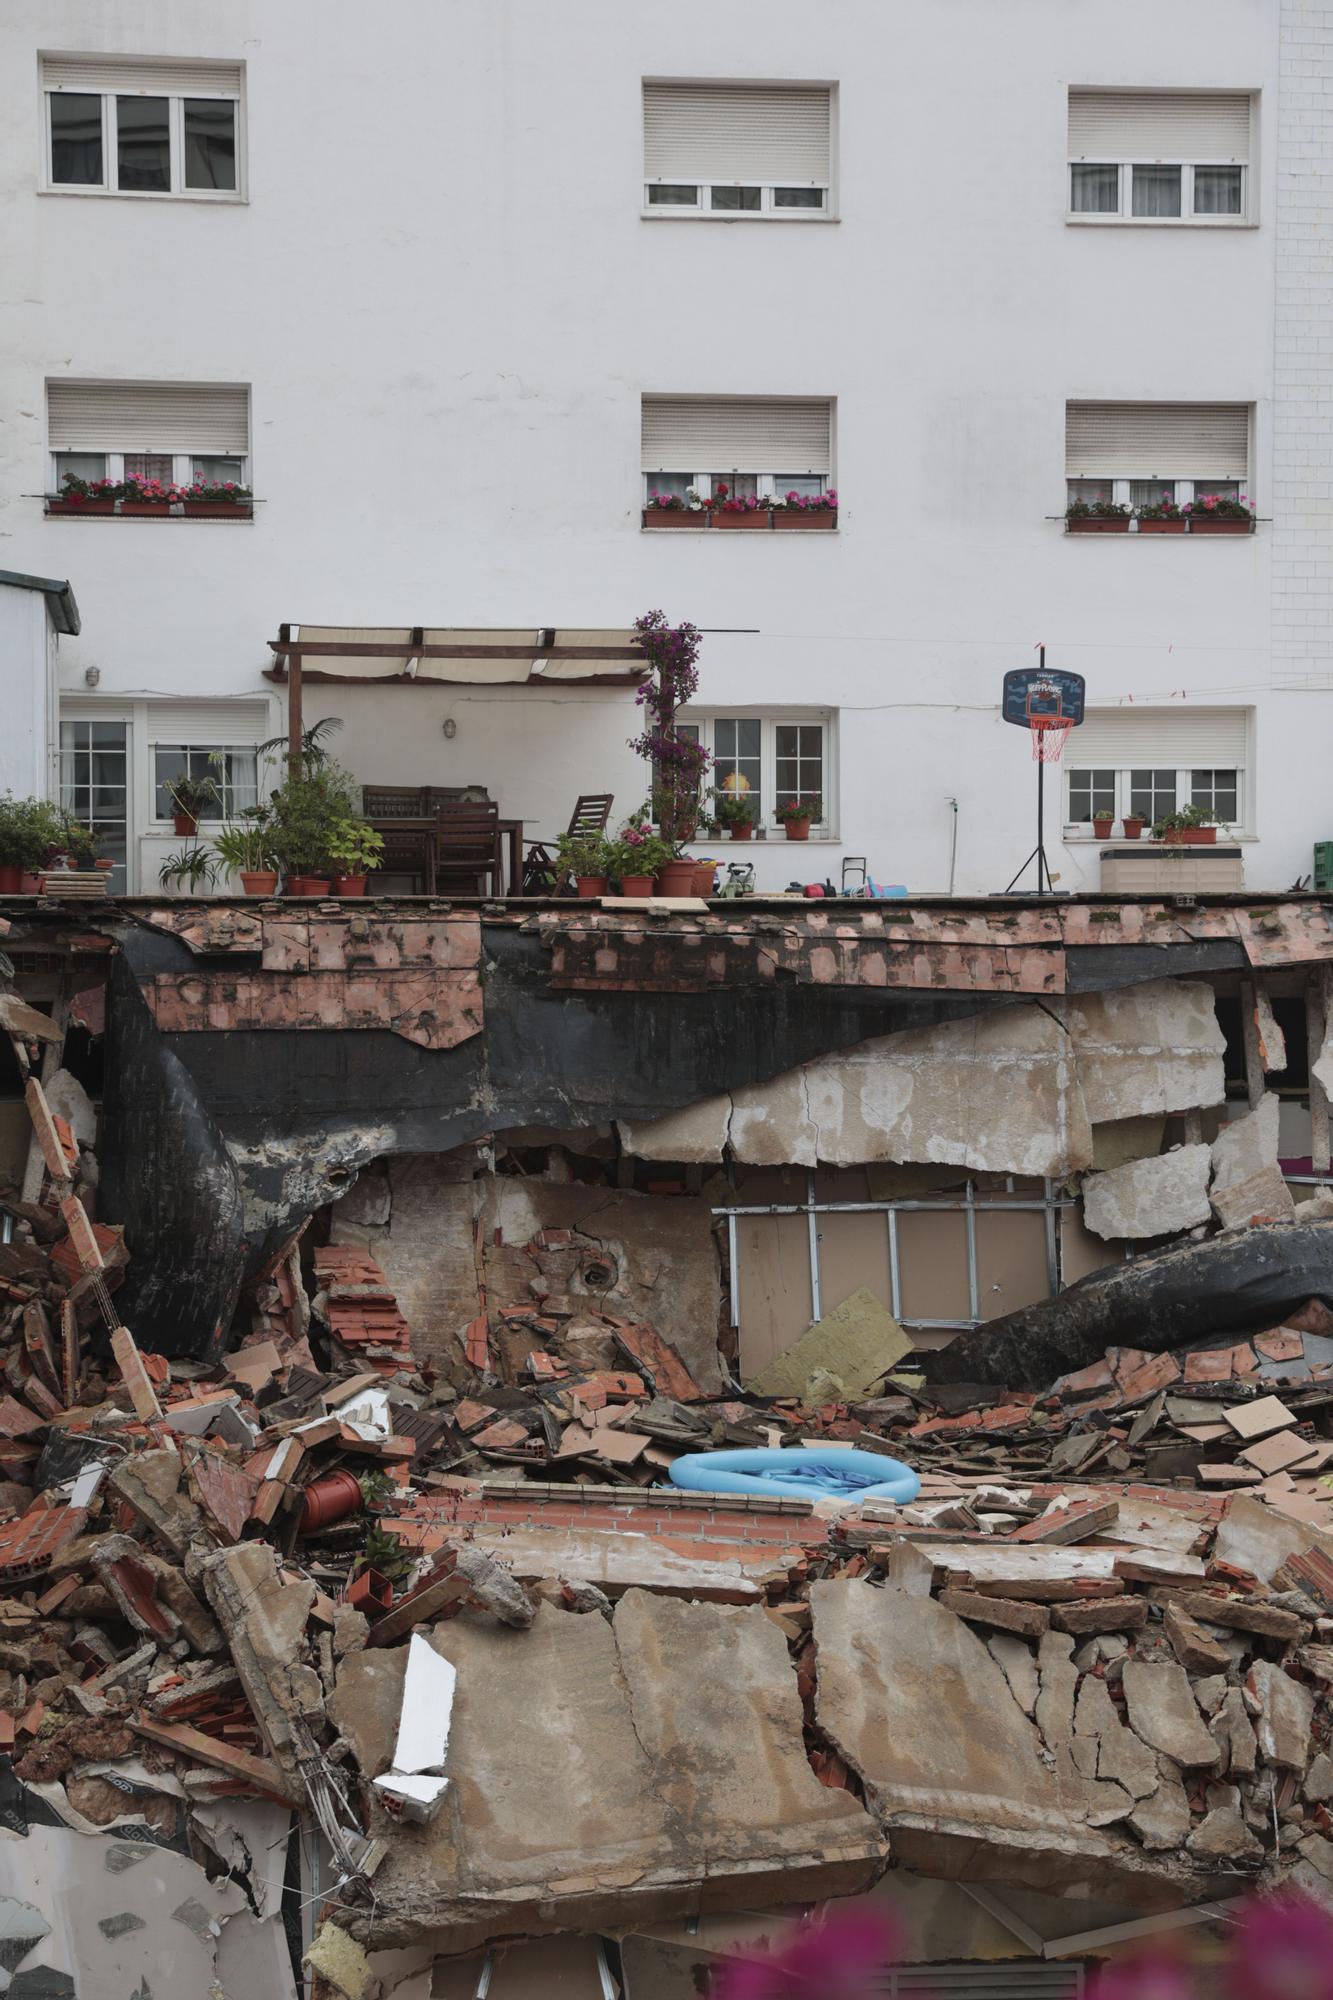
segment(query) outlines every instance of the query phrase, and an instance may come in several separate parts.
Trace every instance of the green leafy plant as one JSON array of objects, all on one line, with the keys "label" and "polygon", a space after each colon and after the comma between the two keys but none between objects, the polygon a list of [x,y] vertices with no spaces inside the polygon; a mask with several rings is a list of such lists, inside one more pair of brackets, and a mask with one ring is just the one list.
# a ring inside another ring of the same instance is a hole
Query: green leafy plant
[{"label": "green leafy plant", "polygon": [[823,818],[823,802],[820,794],[803,794],[781,802],[775,808],[775,816],[780,823],[805,821],[818,822]]},{"label": "green leafy plant", "polygon": [[390,1499],[395,1489],[385,1473],[378,1468],[356,1476],[364,1507],[367,1512],[378,1512]]},{"label": "green leafy plant", "polygon": [[406,1574],[412,1560],[398,1538],[380,1526],[378,1522],[373,1522],[367,1530],[364,1542],[355,1562],[355,1569],[372,1568],[391,1582]]},{"label": "green leafy plant", "polygon": [[612,874],[613,844],[600,834],[578,836],[564,833],[557,840],[557,861],[563,873],[579,877],[603,878]]},{"label": "green leafy plant", "polygon": [[[308,773],[318,770],[331,762],[331,754],[327,746],[327,739],[343,727],[342,717],[329,716],[319,719],[305,728],[302,734],[299,768]],[[281,758],[290,772],[293,762],[288,738],[286,734],[265,740],[259,747],[259,755],[269,765],[276,759]]]},{"label": "green leafy plant", "polygon": [[165,858],[159,869],[159,882],[162,887],[176,892],[196,895],[213,886],[217,872],[217,863],[212,847],[196,842]]},{"label": "green leafy plant", "polygon": [[357,819],[359,810],[359,789],[348,772],[327,757],[312,767],[303,762],[300,771],[291,771],[269,801],[272,851],[288,873],[316,875],[331,872],[332,846],[342,826]]},{"label": "green leafy plant", "polygon": [[747,795],[732,793],[718,787],[710,793],[713,803],[713,824],[721,829],[757,823],[757,814],[755,805]]},{"label": "green leafy plant", "polygon": [[8,792],[0,796],[0,865],[15,866],[34,871],[43,865],[49,852],[62,846],[65,832],[64,817],[59,808],[50,801],[31,796],[17,798]]},{"label": "green leafy plant", "polygon": [[670,841],[654,831],[649,821],[649,806],[644,804],[626,821],[609,845],[608,871],[616,880],[629,876],[655,876],[664,865],[675,857],[676,849]]},{"label": "green leafy plant", "polygon": [[1136,510],[1136,517],[1141,520],[1177,520],[1183,518],[1183,510],[1177,503],[1172,492],[1164,489],[1158,501],[1141,504]]},{"label": "green leafy plant", "polygon": [[237,822],[227,827],[213,837],[211,844],[214,852],[227,871],[235,874],[265,872],[274,867],[273,839],[268,808],[262,806],[248,809]]},{"label": "green leafy plant", "polygon": [[1161,840],[1169,833],[1217,825],[1217,817],[1210,809],[1191,803],[1162,815],[1154,822],[1152,830],[1154,838]]},{"label": "green leafy plant", "polygon": [[198,777],[188,773],[184,773],[168,781],[166,788],[175,813],[196,820],[205,807],[220,800],[221,795],[217,781],[213,776]]},{"label": "green leafy plant", "polygon": [[365,821],[360,819],[346,819],[338,822],[330,839],[328,852],[331,860],[339,864],[338,873],[347,876],[359,876],[371,873],[379,866],[384,847],[384,838]]},{"label": "green leafy plant", "polygon": [[1103,519],[1127,517],[1131,510],[1127,504],[1106,500],[1093,500],[1076,499],[1067,506],[1065,517],[1067,521],[1091,518]]},{"label": "green leafy plant", "polygon": [[98,856],[99,844],[97,837],[91,829],[71,815],[65,814],[63,818],[61,843],[75,867],[91,867]]},{"label": "green leafy plant", "polygon": [[1195,517],[1205,520],[1210,518],[1253,521],[1255,516],[1246,495],[1236,497],[1207,493],[1200,494],[1196,491],[1195,498],[1184,511]]}]

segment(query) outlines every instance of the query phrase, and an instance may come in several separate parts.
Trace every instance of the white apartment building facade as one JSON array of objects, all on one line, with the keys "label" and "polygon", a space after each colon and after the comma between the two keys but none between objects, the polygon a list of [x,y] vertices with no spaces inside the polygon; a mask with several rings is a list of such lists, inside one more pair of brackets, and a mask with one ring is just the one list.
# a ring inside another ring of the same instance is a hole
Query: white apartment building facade
[{"label": "white apartment building facade", "polygon": [[[398,0],[372,17],[348,0],[98,6],[91,0],[11,0],[0,18],[0,152],[7,337],[0,347],[0,565],[74,586],[83,631],[63,637],[49,698],[16,692],[32,661],[16,648],[0,662],[12,724],[41,738],[17,757],[100,823],[123,861],[116,885],[150,893],[171,839],[166,779],[222,750],[227,807],[241,808],[264,782],[257,746],[284,724],[268,644],[282,626],[618,630],[651,606],[704,628],[697,728],[755,795],[768,838],[747,851],[763,888],[840,873],[844,855],[915,891],[1001,891],[1033,844],[1034,788],[1026,739],[999,719],[1001,676],[1038,658],[1086,677],[1088,712],[1048,790],[1047,849],[1060,889],[1096,891],[1102,851],[1089,819],[1206,803],[1241,849],[1250,888],[1283,888],[1311,871],[1311,843],[1333,832],[1323,804],[1333,686],[1329,492],[1333,468],[1333,5],[1321,0],[944,1],[909,11],[871,0],[679,0],[666,10],[608,0]],[[579,792],[612,791],[627,811],[646,789],[623,689],[533,685],[308,686],[305,713],[343,718],[335,750],[363,781],[483,785],[536,836],[557,832]],[[1069,497],[1144,501],[1245,493],[1260,518],[1244,536],[1066,533]],[[249,485],[254,511],[221,519],[53,511],[64,475]],[[825,531],[722,532],[718,517],[645,515],[650,493],[711,495],[752,501],[838,494]],[[808,851],[786,845],[773,808],[797,789],[824,800]]]}]

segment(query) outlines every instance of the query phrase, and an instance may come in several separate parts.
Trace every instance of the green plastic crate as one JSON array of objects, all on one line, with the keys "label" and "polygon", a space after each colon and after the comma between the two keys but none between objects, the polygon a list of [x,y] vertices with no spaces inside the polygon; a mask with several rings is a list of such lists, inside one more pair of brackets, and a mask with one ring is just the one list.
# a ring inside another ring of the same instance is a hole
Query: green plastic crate
[{"label": "green plastic crate", "polygon": [[1314,865],[1314,887],[1317,892],[1333,893],[1333,841],[1314,843],[1313,851]]}]

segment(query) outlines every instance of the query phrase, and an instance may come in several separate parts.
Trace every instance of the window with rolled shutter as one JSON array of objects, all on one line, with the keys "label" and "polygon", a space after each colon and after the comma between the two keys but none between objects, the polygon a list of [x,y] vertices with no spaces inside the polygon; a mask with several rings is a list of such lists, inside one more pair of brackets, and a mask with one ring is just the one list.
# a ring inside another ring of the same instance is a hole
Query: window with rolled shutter
[{"label": "window with rolled shutter", "polygon": [[825,399],[694,398],[647,396],[642,403],[642,467],[645,473],[682,472],[706,477],[711,474],[810,475],[826,478],[831,474],[831,404]]},{"label": "window with rolled shutter", "polygon": [[1071,219],[1131,221],[1150,224],[1234,224],[1250,220],[1250,163],[1254,102],[1251,92],[1145,91],[1076,89],[1068,94],[1069,207]]},{"label": "window with rolled shutter", "polygon": [[249,448],[249,391],[246,385],[55,381],[47,384],[49,449],[53,452],[195,454],[245,458]]},{"label": "window with rolled shutter", "polygon": [[1252,710],[1188,705],[1156,710],[1134,704],[1106,710],[1088,710],[1083,724],[1072,731],[1063,759],[1067,823],[1087,822],[1097,810],[1119,819],[1130,813],[1148,820],[1191,803],[1209,808],[1219,825],[1232,831],[1253,830],[1253,795],[1250,781]]},{"label": "window with rolled shutter", "polygon": [[644,171],[646,206],[655,211],[769,215],[790,218],[828,213],[831,187],[831,87],[827,85],[767,85],[652,82],[644,84]]},{"label": "window with rolled shutter", "polygon": [[1248,481],[1250,406],[1245,404],[1077,402],[1066,405],[1066,472],[1069,479],[1182,480]]},{"label": "window with rolled shutter", "polygon": [[45,118],[43,184],[49,191],[141,197],[236,201],[244,198],[242,107],[244,70],[238,61],[47,53],[40,58]]}]

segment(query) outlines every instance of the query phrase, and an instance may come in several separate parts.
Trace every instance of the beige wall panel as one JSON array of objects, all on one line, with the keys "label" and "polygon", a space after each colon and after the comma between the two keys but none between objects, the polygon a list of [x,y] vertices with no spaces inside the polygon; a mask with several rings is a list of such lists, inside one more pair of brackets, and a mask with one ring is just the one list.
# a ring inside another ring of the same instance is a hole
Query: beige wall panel
[{"label": "beige wall panel", "polygon": [[970,1316],[965,1217],[961,1209],[934,1213],[919,1211],[899,1213],[898,1224],[902,1317],[966,1321]]},{"label": "beige wall panel", "polygon": [[980,1316],[984,1321],[996,1318],[1047,1298],[1050,1292],[1046,1248],[1045,1217],[1040,1213],[1007,1211],[988,1213],[979,1209],[976,1226]]},{"label": "beige wall panel", "polygon": [[884,1214],[825,1214],[818,1217],[821,1297],[821,1309],[827,1313],[863,1286],[884,1305],[892,1311],[888,1241],[888,1219]]},{"label": "beige wall panel", "polygon": [[737,1254],[740,1267],[739,1284],[740,1315],[739,1368],[743,1381],[760,1371],[774,1356],[791,1346],[808,1328],[812,1318],[809,1273],[808,1226],[805,1216],[738,1217],[737,1222]]}]

